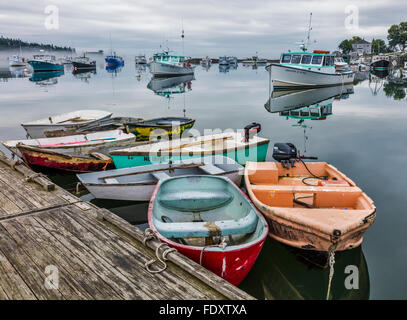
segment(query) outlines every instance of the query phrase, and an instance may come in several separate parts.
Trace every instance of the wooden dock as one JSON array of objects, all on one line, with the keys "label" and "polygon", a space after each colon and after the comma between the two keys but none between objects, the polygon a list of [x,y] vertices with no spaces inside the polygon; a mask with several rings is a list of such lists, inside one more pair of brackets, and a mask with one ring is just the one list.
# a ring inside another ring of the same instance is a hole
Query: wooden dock
[{"label": "wooden dock", "polygon": [[[145,268],[145,263],[156,258],[156,249],[160,256],[167,249],[157,240],[149,240],[143,244],[145,237],[143,232],[107,210],[82,201],[68,192],[54,185],[45,177],[37,175],[23,165],[8,159],[0,152],[0,299],[254,299],[250,296],[179,253],[173,252],[167,254],[167,269],[158,273],[151,273]],[[152,265],[153,269],[161,266],[158,262]]]}]

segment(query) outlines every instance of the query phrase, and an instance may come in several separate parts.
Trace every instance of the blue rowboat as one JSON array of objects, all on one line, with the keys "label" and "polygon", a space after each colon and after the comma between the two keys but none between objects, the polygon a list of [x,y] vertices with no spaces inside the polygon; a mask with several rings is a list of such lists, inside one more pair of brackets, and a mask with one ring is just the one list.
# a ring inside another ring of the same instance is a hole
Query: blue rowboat
[{"label": "blue rowboat", "polygon": [[175,248],[181,253],[233,284],[238,285],[248,273],[259,255],[268,233],[267,222],[238,187],[225,177],[209,176],[184,176],[161,180],[157,185],[150,201],[148,216],[149,227],[155,232],[160,240]]},{"label": "blue rowboat", "polygon": [[160,163],[165,163],[179,161],[211,155],[222,155],[232,159],[244,166],[247,160],[256,162],[265,161],[268,149],[269,139],[259,137],[256,135],[247,140],[245,136],[239,132],[226,132],[224,133],[178,139],[170,140],[142,145],[124,149],[111,151],[110,155],[117,169]]},{"label": "blue rowboat", "polygon": [[64,71],[64,67],[61,63],[57,62],[55,56],[49,55],[34,55],[32,60],[27,61],[31,66],[33,68],[34,72],[43,72],[60,71]]}]

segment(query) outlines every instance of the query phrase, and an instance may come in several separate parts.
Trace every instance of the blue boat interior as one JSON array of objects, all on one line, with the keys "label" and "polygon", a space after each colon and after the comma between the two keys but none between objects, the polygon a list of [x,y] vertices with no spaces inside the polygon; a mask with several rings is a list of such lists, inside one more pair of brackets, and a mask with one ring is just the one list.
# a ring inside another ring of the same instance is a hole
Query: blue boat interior
[{"label": "blue boat interior", "polygon": [[223,177],[205,176],[183,176],[162,181],[154,200],[153,213],[153,223],[158,232],[165,237],[174,241],[193,246],[210,246],[223,244],[227,247],[247,244],[254,241],[260,237],[264,230],[262,220],[251,204],[229,180]]}]

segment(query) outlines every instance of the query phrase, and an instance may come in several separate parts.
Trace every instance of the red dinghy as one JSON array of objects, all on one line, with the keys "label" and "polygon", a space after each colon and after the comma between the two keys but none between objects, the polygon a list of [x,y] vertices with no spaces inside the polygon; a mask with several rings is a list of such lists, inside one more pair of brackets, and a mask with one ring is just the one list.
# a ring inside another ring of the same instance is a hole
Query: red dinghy
[{"label": "red dinghy", "polygon": [[[149,207],[148,219],[150,228],[155,232],[160,240],[175,248],[181,253],[233,284],[237,285],[244,279],[257,259],[268,233],[268,226],[265,220],[242,191],[227,178],[214,176],[185,176],[159,180],[151,199]],[[160,173],[156,173],[159,178]]]}]

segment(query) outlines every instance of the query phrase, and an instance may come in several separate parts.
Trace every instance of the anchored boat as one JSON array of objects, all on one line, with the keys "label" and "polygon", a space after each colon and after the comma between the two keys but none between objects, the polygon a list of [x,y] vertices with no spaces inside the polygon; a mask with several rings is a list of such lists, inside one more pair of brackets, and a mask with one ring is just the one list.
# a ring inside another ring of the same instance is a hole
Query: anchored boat
[{"label": "anchored boat", "polygon": [[175,248],[181,253],[233,284],[238,285],[245,277],[255,262],[267,237],[268,227],[266,222],[239,188],[228,179],[223,177],[205,176],[185,176],[161,180],[157,185],[150,202],[148,213],[149,226],[157,235],[160,240]]},{"label": "anchored boat", "polygon": [[78,111],[71,112],[64,114],[54,116],[47,118],[21,124],[27,132],[30,137],[34,139],[46,137],[46,132],[58,131],[63,130],[74,130],[86,125],[93,124],[111,117],[112,113],[104,111],[96,110],[76,110]]},{"label": "anchored boat", "polygon": [[[374,221],[376,216],[373,201],[350,179],[334,167],[324,162],[306,162],[287,157],[288,161],[256,163],[252,162],[247,163],[245,170],[245,185],[251,199],[256,206],[265,216],[269,224],[271,237],[290,246],[326,255],[334,251],[341,251],[355,248],[361,244],[366,230]],[[273,156],[285,158],[286,150],[290,150],[287,154],[296,152],[296,148],[290,144],[275,144]]]},{"label": "anchored boat", "polygon": [[96,61],[94,60],[92,60],[84,55],[81,57],[75,58],[72,62],[73,68],[74,66],[74,71],[81,70],[91,70],[96,69]]},{"label": "anchored boat", "polygon": [[52,55],[46,55],[42,54],[40,55],[35,55],[34,54],[33,59],[27,61],[31,66],[33,68],[34,72],[42,72],[59,71],[63,71],[64,69],[64,65],[56,60],[56,57]]},{"label": "anchored boat", "polygon": [[22,56],[16,55],[14,55],[9,57],[9,66],[12,67],[25,67],[26,65],[26,60]]},{"label": "anchored boat", "polygon": [[154,143],[118,150],[111,151],[110,154],[115,164],[116,168],[125,168],[150,164],[155,163],[166,163],[170,161],[178,161],[193,158],[203,157],[209,155],[222,155],[233,159],[243,166],[248,161],[264,161],[267,154],[269,139],[259,137],[256,135],[250,138],[249,130],[260,131],[257,123],[256,126],[249,126],[245,128],[245,134],[238,132],[228,132],[201,136],[176,139]]},{"label": "anchored boat", "polygon": [[165,164],[158,164],[128,168],[111,170],[103,172],[81,174],[77,176],[81,182],[95,198],[102,199],[124,200],[131,201],[149,201],[157,183],[161,179],[179,176],[207,175],[224,176],[228,178],[239,187],[242,179],[243,167],[230,158],[219,156],[209,156],[201,159],[191,159],[173,163]]},{"label": "anchored boat", "polygon": [[274,89],[275,88],[290,88],[288,89],[298,88],[322,87],[329,86],[342,85],[352,83],[354,79],[354,72],[350,70],[341,72],[337,71],[335,67],[335,55],[328,52],[330,51],[315,50],[312,52],[305,52],[283,53],[280,59],[280,63],[274,63],[266,67],[266,68],[271,74]]},{"label": "anchored boat", "polygon": [[389,68],[390,62],[390,56],[381,54],[380,55],[374,56],[372,58],[370,66],[374,69],[377,70],[386,70]]},{"label": "anchored boat", "polygon": [[116,146],[126,146],[128,143],[136,140],[135,135],[131,133],[127,134],[120,130],[113,130],[109,131],[105,131],[93,133],[60,137],[20,140],[15,140],[3,141],[2,144],[13,153],[20,157],[22,156],[18,151],[17,145],[21,144],[28,146],[44,149],[56,152],[63,150],[73,153],[80,153],[97,148],[108,148]]},{"label": "anchored boat", "polygon": [[179,136],[186,130],[188,130],[194,126],[195,120],[193,119],[181,117],[165,117],[161,118],[126,123],[124,124],[127,132],[135,134],[137,140],[140,141],[149,140],[166,137],[171,138],[174,134]]},{"label": "anchored boat", "polygon": [[173,76],[180,75],[193,74],[195,67],[189,62],[187,57],[183,56],[171,55],[167,52],[157,54],[153,54],[152,61],[147,64],[149,68],[151,73],[155,76]]},{"label": "anchored boat", "polygon": [[144,55],[137,55],[139,56],[135,56],[135,63],[138,64],[147,64],[146,56]]},{"label": "anchored boat", "polygon": [[28,146],[18,143],[16,147],[24,160],[29,166],[34,167],[72,172],[89,172],[105,170],[111,166],[112,162],[108,156],[98,152],[91,152],[87,155],[81,154],[72,154],[62,150],[58,152],[36,147]]}]

